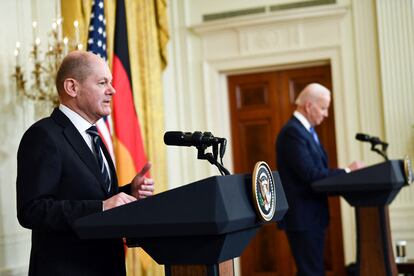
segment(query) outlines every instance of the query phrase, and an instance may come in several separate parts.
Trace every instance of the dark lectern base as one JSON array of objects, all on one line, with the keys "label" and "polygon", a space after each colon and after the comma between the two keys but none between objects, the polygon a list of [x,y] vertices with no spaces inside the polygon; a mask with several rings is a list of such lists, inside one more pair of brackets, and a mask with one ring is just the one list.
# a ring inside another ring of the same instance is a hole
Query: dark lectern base
[{"label": "dark lectern base", "polygon": [[359,267],[359,276],[370,276],[374,275],[381,276],[395,276],[398,274],[393,252],[391,238],[389,219],[388,206],[380,206],[376,207],[356,207],[357,235],[358,240],[357,243],[357,255]]},{"label": "dark lectern base", "polygon": [[346,174],[342,174],[332,177],[323,179],[312,183],[312,188],[318,192],[327,192],[340,195],[344,197],[350,205],[355,207],[356,212],[357,234],[357,263],[359,272],[359,276],[396,276],[398,273],[393,254],[389,220],[388,207],[396,196],[402,187],[407,185],[405,174],[404,164],[402,160],[391,160],[378,164]]},{"label": "dark lectern base", "polygon": [[201,276],[234,276],[234,265],[232,259],[218,264],[208,265],[165,265],[165,275],[168,276],[196,276],[194,275]]}]

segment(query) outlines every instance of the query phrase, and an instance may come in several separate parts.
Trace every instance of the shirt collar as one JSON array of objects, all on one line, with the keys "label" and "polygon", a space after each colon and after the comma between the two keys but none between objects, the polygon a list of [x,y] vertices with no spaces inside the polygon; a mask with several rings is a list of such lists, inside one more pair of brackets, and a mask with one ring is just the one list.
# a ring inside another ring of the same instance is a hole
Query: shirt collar
[{"label": "shirt collar", "polygon": [[59,110],[63,112],[69,119],[74,125],[79,132],[81,133],[85,132],[88,128],[92,126],[90,123],[77,113],[71,109],[66,106],[62,104],[59,105]]},{"label": "shirt collar", "polygon": [[303,114],[302,114],[298,111],[294,111],[293,116],[297,118],[305,128],[306,130],[310,131],[311,126],[309,122]]}]

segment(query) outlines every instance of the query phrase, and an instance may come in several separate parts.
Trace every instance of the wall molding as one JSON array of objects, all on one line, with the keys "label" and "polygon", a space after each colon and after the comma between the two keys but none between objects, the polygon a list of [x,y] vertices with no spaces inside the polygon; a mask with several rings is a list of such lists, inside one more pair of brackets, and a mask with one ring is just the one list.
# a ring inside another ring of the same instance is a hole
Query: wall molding
[{"label": "wall molding", "polygon": [[189,29],[199,35],[211,32],[216,32],[233,28],[248,27],[271,23],[295,21],[306,19],[316,19],[330,17],[338,18],[338,17],[343,16],[348,13],[350,8],[349,5],[337,4],[334,5],[313,7],[282,11],[277,11],[269,14],[259,15],[248,17],[223,20],[219,22],[206,22],[190,26]]}]

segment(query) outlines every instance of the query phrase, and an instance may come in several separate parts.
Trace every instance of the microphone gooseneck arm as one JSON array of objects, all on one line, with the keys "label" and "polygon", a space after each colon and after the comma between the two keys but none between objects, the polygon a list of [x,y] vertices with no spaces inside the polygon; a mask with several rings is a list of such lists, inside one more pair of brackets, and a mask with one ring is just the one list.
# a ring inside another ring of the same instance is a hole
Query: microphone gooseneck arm
[{"label": "microphone gooseneck arm", "polygon": [[[215,165],[218,169],[221,175],[230,175],[230,173],[223,165],[222,156],[220,155],[221,164],[217,159],[218,155],[218,144],[213,144],[213,153],[205,153],[205,149],[206,150],[208,146],[206,145],[202,145],[196,146],[196,147],[198,151],[197,158],[200,160],[205,160],[209,161],[210,164]],[[223,147],[220,143],[220,153]],[[220,138],[224,140],[226,139],[222,138]]]},{"label": "microphone gooseneck arm", "polygon": [[[213,165],[217,166],[218,169],[222,175],[230,175],[230,172],[224,167],[223,162],[223,158],[226,150],[227,140],[224,138],[214,137],[211,132],[204,132],[197,131],[193,132],[169,131],[164,134],[164,141],[166,145],[179,146],[185,146],[189,147],[193,146],[197,148],[198,152],[197,158],[203,160],[207,160]],[[212,153],[205,153],[206,149],[212,145]],[[220,157],[220,162],[218,161],[218,157]]]},{"label": "microphone gooseneck arm", "polygon": [[383,157],[384,157],[385,161],[388,161],[387,150],[388,144],[386,145],[382,144],[382,148],[380,149],[375,147],[380,144],[377,144],[371,143],[371,150],[374,151]]},{"label": "microphone gooseneck arm", "polygon": [[382,141],[377,137],[370,136],[366,134],[361,133],[357,133],[355,137],[358,140],[364,142],[369,142],[371,145],[371,151],[373,151],[377,153],[382,156],[387,162],[389,159],[387,155],[387,153],[388,143]]}]

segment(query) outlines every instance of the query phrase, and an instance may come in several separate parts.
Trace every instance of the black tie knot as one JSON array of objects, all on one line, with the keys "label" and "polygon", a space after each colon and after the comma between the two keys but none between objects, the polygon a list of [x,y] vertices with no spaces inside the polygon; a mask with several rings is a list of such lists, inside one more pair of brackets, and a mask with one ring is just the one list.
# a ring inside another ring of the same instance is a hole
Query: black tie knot
[{"label": "black tie knot", "polygon": [[96,126],[92,125],[91,127],[86,130],[86,132],[94,138],[94,137],[99,136],[98,130]]}]

